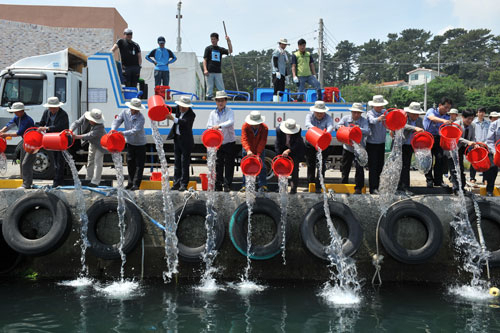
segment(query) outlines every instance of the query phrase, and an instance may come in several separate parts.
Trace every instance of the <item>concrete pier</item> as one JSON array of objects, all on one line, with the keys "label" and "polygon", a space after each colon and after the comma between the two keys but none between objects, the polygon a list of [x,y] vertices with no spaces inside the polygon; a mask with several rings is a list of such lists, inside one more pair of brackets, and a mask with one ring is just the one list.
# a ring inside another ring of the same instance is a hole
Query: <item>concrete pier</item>
[{"label": "concrete pier", "polygon": [[[413,265],[400,263],[392,258],[379,242],[379,251],[385,257],[382,267],[381,274],[383,282],[427,282],[442,283],[446,281],[454,282],[460,279],[470,280],[470,276],[458,274],[460,262],[456,262],[456,254],[451,243],[452,232],[450,226],[458,199],[454,196],[426,196],[413,196],[414,201],[421,203],[430,208],[440,220],[443,228],[443,243],[435,256],[426,263]],[[301,193],[289,196],[288,217],[287,221],[289,237],[286,248],[287,265],[283,265],[281,254],[269,260],[254,260],[252,264],[251,277],[257,280],[305,280],[326,281],[329,275],[326,262],[313,256],[304,246],[300,234],[300,225],[307,211],[323,198],[318,194]],[[48,255],[37,257],[25,257],[13,270],[2,275],[14,277],[22,276],[29,272],[37,272],[39,278],[73,279],[80,271],[80,229],[73,190],[52,190],[54,194],[69,204],[72,214],[72,230],[68,238],[59,249]],[[371,258],[376,251],[376,228],[380,213],[378,196],[334,194],[333,199],[349,206],[360,223],[363,230],[363,242],[354,256],[359,276],[369,284],[375,271]],[[160,278],[165,269],[163,232],[143,216],[144,228],[144,253],[141,244],[127,256],[125,276],[140,278],[142,270],[144,278]],[[226,225],[224,241],[215,261],[220,273],[218,278],[222,280],[237,280],[242,273],[246,264],[246,258],[235,249],[228,234],[230,218],[238,205],[245,202],[245,194],[236,192],[216,192],[216,207],[219,217]],[[412,247],[422,243],[427,238],[425,226],[413,220],[407,220],[398,227],[397,237],[401,245]],[[163,221],[161,191],[137,191],[132,193],[137,204],[157,221]],[[120,260],[102,260],[87,252],[87,262],[92,276],[111,279],[119,276]],[[500,215],[497,221],[483,220],[483,232],[490,251],[499,249],[500,229]],[[0,195],[0,218],[5,220],[7,208],[20,197],[33,190],[1,190]],[[276,228],[270,226],[271,220],[263,216],[255,216],[254,239],[269,240]],[[198,279],[204,265],[180,261],[178,279]],[[199,239],[205,234],[204,225],[199,222],[193,223],[192,230],[185,226],[178,233],[180,240]],[[176,210],[184,204],[185,194],[173,190],[172,197]],[[87,208],[104,196],[85,190]],[[320,223],[317,227],[318,238],[326,240],[326,223]],[[257,194],[269,198],[279,204],[278,193]],[[198,200],[206,200],[206,192],[197,192]],[[487,198],[491,202],[500,205],[500,198]],[[496,277],[499,271],[494,267],[491,274]],[[340,224],[341,234],[345,232]],[[140,260],[144,254],[144,264]]]}]

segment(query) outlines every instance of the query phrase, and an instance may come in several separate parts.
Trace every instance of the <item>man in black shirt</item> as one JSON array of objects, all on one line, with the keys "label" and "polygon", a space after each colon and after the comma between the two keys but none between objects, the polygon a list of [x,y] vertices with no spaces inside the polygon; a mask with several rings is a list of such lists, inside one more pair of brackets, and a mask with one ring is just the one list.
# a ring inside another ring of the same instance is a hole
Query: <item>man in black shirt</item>
[{"label": "man in black shirt", "polygon": [[124,73],[125,81],[125,85],[128,87],[136,87],[139,79],[140,71],[142,63],[141,51],[139,45],[132,40],[132,30],[128,28],[124,30],[124,38],[120,39],[115,43],[111,49],[112,54],[118,49],[119,49],[120,56]]},{"label": "man in black shirt", "polygon": [[207,99],[212,99],[213,95],[213,87],[215,82],[216,90],[224,90],[224,85],[221,70],[221,59],[223,54],[228,55],[232,53],[232,44],[230,39],[227,35],[226,38],[228,45],[228,49],[223,48],[218,46],[219,36],[217,33],[213,33],[210,35],[211,41],[211,45],[206,48],[204,53],[203,64],[204,75],[207,76],[207,90],[206,95]]}]

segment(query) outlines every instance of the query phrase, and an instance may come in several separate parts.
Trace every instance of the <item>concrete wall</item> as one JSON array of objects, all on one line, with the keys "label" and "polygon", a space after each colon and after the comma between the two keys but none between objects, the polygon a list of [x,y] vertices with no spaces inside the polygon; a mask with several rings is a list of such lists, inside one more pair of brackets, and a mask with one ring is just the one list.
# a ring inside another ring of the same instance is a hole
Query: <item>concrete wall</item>
[{"label": "concrete wall", "polygon": [[[299,227],[307,210],[322,199],[318,194],[298,194],[290,197],[288,214],[289,232],[286,255],[287,265],[283,266],[281,254],[267,261],[252,261],[251,278],[262,280],[312,280],[325,281],[328,277],[328,271],[325,262],[315,257],[304,248],[300,236]],[[395,281],[428,282],[442,283],[447,281],[454,282],[459,278],[470,279],[467,275],[458,276],[458,264],[450,240],[451,235],[450,222],[459,199],[452,196],[415,196],[414,200],[427,206],[434,211],[441,221],[444,233],[443,244],[437,254],[427,263],[416,265],[403,264],[391,258],[380,244],[380,252],[385,258],[382,268],[382,278],[384,282]],[[40,257],[25,258],[10,275],[15,276],[23,275],[29,268],[37,272],[41,278],[74,278],[80,269],[79,229],[73,192],[67,191],[54,191],[58,196],[69,203],[73,212],[73,230],[68,240],[54,253]],[[354,256],[359,276],[367,282],[371,281],[374,271],[371,261],[376,248],[375,233],[379,215],[378,196],[363,195],[352,196],[336,194],[334,199],[348,205],[360,222],[364,233],[362,245]],[[216,192],[218,216],[226,223],[226,233],[224,241],[215,263],[220,269],[219,279],[235,280],[241,275],[246,264],[246,258],[239,253],[232,244],[228,234],[230,217],[238,205],[245,202],[244,194]],[[144,218],[146,229],[144,240],[145,244],[145,254],[144,276],[150,278],[159,278],[166,267],[164,259],[163,237],[159,229]],[[160,191],[140,191],[135,193],[137,203],[157,220],[162,221],[162,200]],[[103,278],[114,278],[119,276],[120,261],[110,261],[99,259],[87,252],[87,258],[92,276]],[[126,277],[140,277],[142,248],[140,246],[127,257]],[[0,194],[0,217],[5,219],[5,211],[24,192],[19,190],[2,190]],[[180,262],[180,278],[198,279],[203,264]],[[422,228],[416,223],[401,226],[400,233],[416,240],[425,239]],[[499,233],[499,227],[483,221],[483,227],[487,238]],[[173,200],[177,210],[184,202],[184,197],[174,191]],[[96,200],[102,197],[100,194],[86,194],[87,208]],[[261,238],[267,237],[264,231],[269,229],[261,224],[254,232]],[[264,195],[278,203],[278,194],[270,193]],[[493,278],[498,275],[498,269],[492,269]],[[205,200],[205,193],[200,191],[199,198]],[[492,198],[495,203],[500,204],[499,198]],[[191,230],[190,234],[197,234],[196,230]],[[190,237],[184,234],[179,237]]]}]

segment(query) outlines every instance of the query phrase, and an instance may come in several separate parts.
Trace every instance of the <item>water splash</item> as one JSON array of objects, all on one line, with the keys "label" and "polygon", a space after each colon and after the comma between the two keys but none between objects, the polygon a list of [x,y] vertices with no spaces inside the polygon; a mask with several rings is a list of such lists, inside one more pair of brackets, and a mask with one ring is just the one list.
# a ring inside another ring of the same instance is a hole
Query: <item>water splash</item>
[{"label": "water splash", "polygon": [[126,281],[117,281],[112,283],[107,286],[103,287],[98,285],[94,286],[94,289],[99,292],[106,295],[107,297],[115,299],[124,299],[128,298],[132,296],[136,296],[141,294],[141,290],[139,282],[135,281],[130,281],[124,280]]},{"label": "water splash", "polygon": [[489,294],[489,290],[485,288],[480,286],[464,285],[460,286],[456,285],[448,288],[448,293],[452,295],[459,296],[459,297],[471,300],[489,300],[495,297]]},{"label": "water splash", "polygon": [[0,154],[0,173],[1,175],[5,175],[7,171],[7,160],[6,156],[3,152],[1,153]]},{"label": "water splash", "polygon": [[359,295],[352,290],[348,290],[344,288],[340,288],[338,285],[326,284],[320,291],[318,295],[323,298],[328,305],[353,305],[358,304],[362,301]]},{"label": "water splash", "polygon": [[355,142],[353,142],[354,153],[355,157],[358,162],[359,165],[364,167],[365,166],[368,164],[368,155],[366,149],[361,145]]},{"label": "water splash", "polygon": [[286,265],[286,240],[287,218],[288,196],[287,186],[288,188],[288,177],[279,175],[278,179],[279,183],[280,208],[281,211],[280,222],[282,226],[281,252],[282,252],[283,265]]},{"label": "water splash", "polygon": [[402,152],[403,134],[403,130],[401,129],[395,132],[393,146],[391,152],[384,165],[380,178],[380,185],[379,189],[380,197],[380,207],[383,215],[394,200],[394,195],[397,189],[400,178],[402,166]]},{"label": "water splash", "polygon": [[125,208],[126,210],[124,195],[124,175],[123,170],[122,157],[121,153],[112,153],[112,159],[116,170],[117,184],[117,196],[118,204],[117,209],[119,224],[120,238],[120,242],[118,248],[121,260],[120,276],[122,282],[124,279],[124,269],[126,262],[126,255],[123,250],[123,246],[125,242]]},{"label": "water splash", "polygon": [[348,293],[355,295],[359,294],[361,287],[358,281],[357,270],[354,260],[343,253],[342,248],[343,243],[341,238],[334,226],[330,213],[327,190],[326,189],[322,172],[322,158],[321,149],[317,150],[317,160],[318,172],[322,189],[323,202],[324,210],[328,228],[330,233],[330,243],[326,249],[326,253],[329,261],[330,279],[322,287],[323,292],[319,294],[323,296],[329,295],[329,299],[336,300],[332,295],[342,295]]},{"label": "water splash", "polygon": [[251,251],[251,241],[252,229],[251,225],[252,225],[251,221],[253,208],[255,202],[256,194],[256,176],[246,176],[245,187],[246,185],[245,197],[248,210],[247,238],[247,265],[245,269],[244,274],[241,278],[241,283],[251,283],[249,280],[249,276],[251,268],[251,260],[250,258],[252,254]]},{"label": "water splash", "polygon": [[452,208],[455,212],[454,220],[450,223],[455,232],[453,239],[455,249],[459,260],[461,255],[464,263],[462,269],[466,272],[472,274],[472,279],[469,286],[476,288],[487,289],[488,283],[481,279],[482,271],[482,262],[485,262],[489,256],[489,252],[482,249],[474,234],[469,220],[466,203],[461,181],[460,172],[460,168],[458,158],[458,151],[456,148],[450,151],[455,169],[454,171],[458,185],[458,202],[455,203]]},{"label": "water splash", "polygon": [[61,286],[65,286],[69,287],[80,288],[86,287],[94,284],[94,280],[90,278],[86,277],[78,277],[77,279],[73,280],[68,280],[62,281],[58,283],[57,284]]},{"label": "water splash", "polygon": [[255,282],[246,280],[246,281],[241,280],[243,281],[241,281],[237,283],[230,283],[229,286],[230,287],[234,289],[238,290],[239,294],[244,296],[263,291],[267,288],[267,286],[261,285]]},{"label": "water splash", "polygon": [[418,170],[423,174],[425,174],[429,172],[432,166],[432,154],[430,149],[415,149],[414,153],[415,155],[415,165]]},{"label": "water splash", "polygon": [[213,267],[213,263],[217,255],[215,240],[215,226],[217,222],[217,213],[215,209],[215,194],[214,190],[215,186],[215,166],[217,149],[213,147],[208,148],[207,166],[208,168],[208,186],[206,206],[207,214],[205,220],[205,226],[207,234],[207,239],[203,255],[203,261],[205,264],[205,270],[201,279],[200,284],[196,289],[203,292],[215,292],[223,287],[218,286],[214,277],[218,270],[217,268]]},{"label": "water splash", "polygon": [[161,164],[162,178],[162,191],[164,219],[165,231],[165,257],[167,265],[167,271],[163,273],[163,278],[165,283],[169,282],[174,274],[178,274],[178,239],[176,234],[177,226],[175,219],[175,212],[170,192],[169,175],[167,162],[163,146],[163,140],[158,129],[158,122],[154,121],[151,121],[153,136]]},{"label": "water splash", "polygon": [[87,264],[86,263],[86,251],[90,245],[87,237],[88,229],[88,217],[86,212],[86,208],[85,199],[82,188],[81,182],[78,176],[78,171],[72,156],[68,151],[63,151],[62,153],[71,171],[74,183],[75,192],[76,200],[76,206],[78,215],[80,219],[81,228],[80,231],[81,243],[80,241],[81,255],[80,259],[82,267],[79,276],[82,278],[88,276],[89,273]]}]

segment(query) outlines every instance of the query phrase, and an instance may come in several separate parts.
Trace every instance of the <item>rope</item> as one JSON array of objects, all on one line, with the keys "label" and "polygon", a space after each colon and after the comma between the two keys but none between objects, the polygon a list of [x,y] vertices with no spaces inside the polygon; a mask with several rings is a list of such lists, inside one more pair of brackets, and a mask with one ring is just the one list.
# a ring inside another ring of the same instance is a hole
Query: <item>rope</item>
[{"label": "rope", "polygon": [[125,198],[126,200],[130,202],[138,208],[141,212],[142,213],[151,220],[151,222],[157,226],[159,228],[164,231],[166,230],[164,226],[154,219],[146,212],[139,206],[138,206],[127,191],[124,191],[128,198]]},{"label": "rope", "polygon": [[194,196],[196,200],[198,197],[198,192],[197,192],[191,187],[190,189],[189,187],[188,193],[185,193],[184,195],[185,199],[181,212],[180,211],[179,217],[177,221],[177,224],[179,224],[181,218],[186,206],[188,201]]},{"label": "rope", "polygon": [[[486,247],[482,230],[480,217],[479,215],[478,217],[476,213],[476,222],[479,239],[479,241],[483,255],[484,255],[486,251]],[[489,260],[489,256],[487,256],[485,262],[488,281],[491,279],[490,274]],[[472,192],[470,192],[470,196],[472,201],[477,205],[476,195]]]}]

